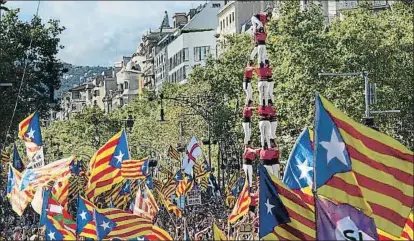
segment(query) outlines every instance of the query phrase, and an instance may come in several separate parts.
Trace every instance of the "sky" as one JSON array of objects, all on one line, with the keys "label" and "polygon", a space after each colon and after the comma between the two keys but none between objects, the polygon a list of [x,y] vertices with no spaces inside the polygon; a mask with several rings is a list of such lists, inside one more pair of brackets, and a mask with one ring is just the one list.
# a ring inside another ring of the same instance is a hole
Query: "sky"
[{"label": "sky", "polygon": [[[61,36],[61,44],[66,47],[57,55],[62,61],[76,65],[103,66],[111,66],[117,61],[121,60],[123,56],[129,56],[133,54],[140,42],[142,35],[149,29],[156,30],[160,25],[164,16],[164,11],[168,11],[171,26],[172,24],[172,17],[175,12],[187,12],[191,8],[195,8],[206,1],[40,1],[39,15],[45,22],[50,19],[58,19],[66,29]],[[36,12],[38,1],[8,1],[5,6],[11,8],[21,8],[19,17],[25,21],[30,20]]]}]

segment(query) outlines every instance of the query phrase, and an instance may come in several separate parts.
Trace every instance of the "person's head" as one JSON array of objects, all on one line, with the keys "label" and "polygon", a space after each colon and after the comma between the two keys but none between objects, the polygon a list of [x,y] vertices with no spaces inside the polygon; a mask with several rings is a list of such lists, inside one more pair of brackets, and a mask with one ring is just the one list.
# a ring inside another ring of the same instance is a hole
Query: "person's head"
[{"label": "person's head", "polygon": [[249,60],[248,62],[248,66],[254,66],[254,61],[253,60]]},{"label": "person's head", "polygon": [[264,28],[262,27],[261,26],[258,30],[258,32],[263,33],[264,32]]},{"label": "person's head", "polygon": [[266,17],[268,21],[270,21],[272,17],[272,12],[267,12]]},{"label": "person's head", "polygon": [[247,106],[250,107],[253,105],[253,101],[251,100],[249,100]]},{"label": "person's head", "polygon": [[265,65],[270,66],[270,62],[267,58],[265,61]]},{"label": "person's head", "polygon": [[251,148],[252,144],[251,140],[250,142],[249,140],[248,142],[245,146],[245,148]]},{"label": "person's head", "polygon": [[271,147],[274,148],[276,147],[276,144],[275,139],[270,139]]},{"label": "person's head", "polygon": [[264,68],[264,63],[262,62],[260,62],[260,66],[259,64],[260,68]]}]

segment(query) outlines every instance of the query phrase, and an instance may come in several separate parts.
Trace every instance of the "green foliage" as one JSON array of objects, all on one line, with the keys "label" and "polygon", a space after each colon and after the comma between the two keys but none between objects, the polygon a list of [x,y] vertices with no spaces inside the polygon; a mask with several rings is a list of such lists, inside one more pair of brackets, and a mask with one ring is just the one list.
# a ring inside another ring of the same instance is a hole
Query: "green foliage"
[{"label": "green foliage", "polygon": [[[0,82],[5,82],[12,83],[14,87],[4,88],[0,89],[1,102],[0,111],[0,125],[3,127],[0,131],[1,141],[5,140],[6,134],[17,98],[17,95],[23,73],[24,66],[26,60],[27,66],[24,80],[19,98],[19,103],[12,123],[11,136],[15,136],[18,123],[22,120],[31,112],[39,110],[42,116],[46,116],[52,102],[53,102],[53,92],[60,87],[60,82],[59,78],[62,73],[62,63],[55,57],[59,50],[64,47],[59,45],[59,36],[64,29],[57,20],[49,20],[45,25],[39,17],[35,17],[29,22],[24,22],[18,19],[18,14],[19,10],[10,10],[2,17],[0,27]],[[34,37],[29,50],[31,36]]]}]

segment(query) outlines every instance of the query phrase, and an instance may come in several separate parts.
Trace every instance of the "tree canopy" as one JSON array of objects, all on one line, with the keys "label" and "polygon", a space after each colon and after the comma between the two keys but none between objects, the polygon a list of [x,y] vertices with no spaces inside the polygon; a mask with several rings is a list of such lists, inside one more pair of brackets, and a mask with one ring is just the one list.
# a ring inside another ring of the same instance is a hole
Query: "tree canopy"
[{"label": "tree canopy", "polygon": [[[24,22],[18,18],[19,9],[7,11],[1,19],[0,30],[0,83],[13,83],[12,87],[4,88],[0,88],[1,103],[0,110],[0,124],[3,128],[0,129],[1,142],[5,141],[6,135],[15,105],[17,98],[18,103],[11,127],[11,135],[15,136],[19,121],[23,120],[29,113],[38,110],[42,116],[46,116],[48,111],[51,107],[50,103],[55,103],[53,92],[60,87],[60,78],[63,69],[62,64],[56,57],[59,50],[64,47],[59,44],[60,40],[59,36],[65,28],[61,26],[58,20],[49,20],[45,25],[39,17],[34,16],[30,22]],[[25,66],[27,65],[23,83],[21,82]],[[20,84],[21,86],[21,92],[18,98],[18,95]]]}]

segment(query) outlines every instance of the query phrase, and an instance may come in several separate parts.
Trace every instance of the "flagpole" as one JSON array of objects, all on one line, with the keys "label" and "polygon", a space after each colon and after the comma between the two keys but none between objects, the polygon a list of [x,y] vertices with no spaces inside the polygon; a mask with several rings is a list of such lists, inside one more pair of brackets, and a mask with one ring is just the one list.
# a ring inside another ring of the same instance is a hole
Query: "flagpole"
[{"label": "flagpole", "polygon": [[[317,138],[318,134],[316,127],[316,119],[318,115],[320,110],[319,111],[318,101],[319,95],[317,91],[315,91],[315,104],[314,111],[315,115],[314,122],[313,143],[313,183],[312,188],[313,198],[315,206],[314,208],[315,212],[315,240],[318,240],[317,221],[318,214],[316,205],[317,201],[317,197],[316,170],[316,161],[317,163],[316,156],[316,150],[318,145],[319,144],[314,141],[319,139]],[[307,131],[309,132],[309,128]]]},{"label": "flagpole", "polygon": [[177,228],[177,226],[170,213],[168,210],[167,206],[164,199],[165,199],[164,195],[163,195],[157,190],[159,196],[160,194],[161,198],[163,201],[164,206],[167,211],[167,213],[168,213],[171,220],[176,228]]}]

